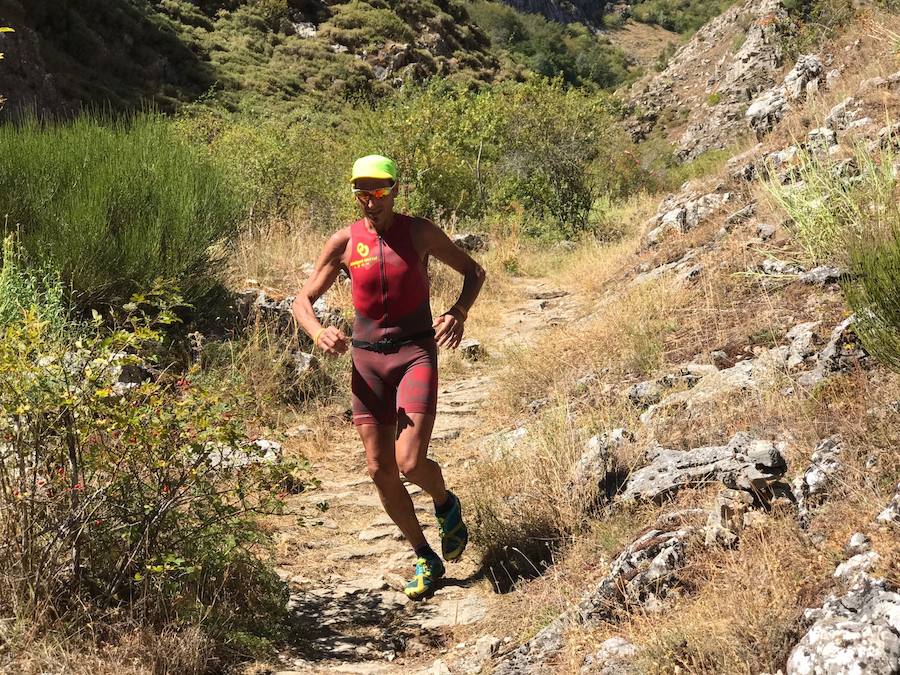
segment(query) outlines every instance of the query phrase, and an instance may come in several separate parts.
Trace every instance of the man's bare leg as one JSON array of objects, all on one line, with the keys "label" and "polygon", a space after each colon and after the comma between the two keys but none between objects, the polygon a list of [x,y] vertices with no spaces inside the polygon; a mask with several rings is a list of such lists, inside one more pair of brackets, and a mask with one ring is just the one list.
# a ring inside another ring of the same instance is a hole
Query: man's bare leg
[{"label": "man's bare leg", "polygon": [[417,485],[430,495],[436,507],[446,504],[448,496],[440,465],[426,456],[435,420],[435,415],[420,413],[404,413],[401,417],[398,437],[396,441],[396,461],[400,472],[411,482]]},{"label": "man's bare leg", "polygon": [[395,452],[395,445],[396,425],[359,425],[357,429],[364,445],[368,472],[375,484],[384,509],[397,526],[414,549],[428,545],[415,513],[413,503],[401,479]]}]

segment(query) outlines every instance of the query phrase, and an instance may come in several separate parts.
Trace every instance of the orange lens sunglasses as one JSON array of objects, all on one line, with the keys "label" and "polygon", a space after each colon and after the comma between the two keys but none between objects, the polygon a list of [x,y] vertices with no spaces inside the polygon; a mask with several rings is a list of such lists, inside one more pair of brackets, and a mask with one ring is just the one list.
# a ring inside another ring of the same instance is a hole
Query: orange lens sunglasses
[{"label": "orange lens sunglasses", "polygon": [[393,190],[394,185],[389,186],[372,190],[365,190],[354,188],[352,190],[353,195],[359,200],[364,202],[370,199],[379,200],[387,196]]}]

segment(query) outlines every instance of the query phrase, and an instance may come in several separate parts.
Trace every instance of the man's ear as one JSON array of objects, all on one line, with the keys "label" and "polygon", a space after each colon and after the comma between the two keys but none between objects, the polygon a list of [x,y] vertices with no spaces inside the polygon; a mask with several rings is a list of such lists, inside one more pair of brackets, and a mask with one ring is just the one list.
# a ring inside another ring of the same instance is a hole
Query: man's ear
[{"label": "man's ear", "polygon": [[399,192],[399,181],[395,181],[392,187],[391,194],[393,197],[397,197]]}]

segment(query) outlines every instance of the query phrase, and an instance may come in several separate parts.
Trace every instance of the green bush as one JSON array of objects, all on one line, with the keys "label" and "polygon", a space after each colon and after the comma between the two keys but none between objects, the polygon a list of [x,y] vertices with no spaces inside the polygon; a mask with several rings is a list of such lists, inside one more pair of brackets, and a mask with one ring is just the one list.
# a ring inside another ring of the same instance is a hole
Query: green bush
[{"label": "green bush", "polygon": [[503,83],[477,90],[439,79],[424,87],[409,85],[372,105],[361,104],[348,107],[340,117],[311,112],[295,121],[246,119],[197,108],[178,121],[179,128],[191,142],[205,145],[218,162],[233,166],[251,205],[254,222],[271,218],[306,221],[323,231],[333,230],[359,214],[346,181],[354,158],[377,151],[395,158],[401,169],[399,208],[430,218],[454,217],[475,224],[491,213],[508,214],[521,219],[527,234],[559,238],[607,227],[594,203],[600,198],[615,200],[645,186],[648,176],[633,156],[633,146],[616,121],[613,100],[604,94],[566,88],[562,82],[537,78],[527,83]]},{"label": "green bush", "polygon": [[521,213],[527,233],[540,236],[570,237],[593,228],[589,217],[593,202],[602,195],[619,197],[638,186],[644,176],[629,153],[630,143],[614,121],[611,101],[607,97],[565,88],[561,82],[536,79],[525,84],[507,83],[475,92],[438,82],[423,90],[409,89],[361,118],[357,126],[374,149],[393,156],[400,164],[407,189],[406,204],[415,212],[435,217],[452,213],[463,219],[479,220],[489,212]]},{"label": "green bush", "polygon": [[515,60],[537,73],[549,78],[561,77],[570,85],[595,85],[611,89],[631,78],[627,55],[610,43],[608,39],[596,35],[581,24],[564,25],[547,20],[537,14],[523,14],[504,4],[480,0],[469,3],[468,8],[473,21],[489,35],[494,46],[510,53]]},{"label": "green bush", "polygon": [[[101,317],[86,325],[70,324],[65,332],[54,331],[33,306],[0,328],[0,436],[3,442],[0,481],[0,604],[15,618],[33,619],[37,610],[57,616],[129,604],[131,618],[147,624],[201,625],[219,639],[238,629],[264,637],[275,635],[284,617],[286,590],[260,557],[267,543],[253,516],[276,507],[286,475],[285,467],[257,461],[263,450],[247,445],[240,414],[247,402],[221,386],[208,390],[190,372],[181,377],[122,377],[130,369],[140,371],[162,339],[160,328],[175,320],[173,310],[180,302],[179,296],[160,290],[135,299],[119,319],[120,329],[105,329]],[[15,255],[3,261],[4,297],[9,288],[38,287],[39,279],[19,267]]]},{"label": "green bush", "polygon": [[5,214],[7,230],[16,230],[23,247],[33,262],[56,269],[81,305],[119,302],[161,277],[181,285],[190,301],[199,298],[214,286],[216,269],[244,215],[242,199],[225,173],[174,133],[169,124],[159,117],[143,116],[132,121],[103,124],[86,116],[66,124],[44,126],[32,121],[19,125],[0,125],[0,213]]},{"label": "green bush", "polygon": [[733,4],[734,0],[679,0],[675,2],[668,0],[639,0],[633,4],[631,9],[633,18],[641,22],[658,25],[668,30],[687,35],[693,33],[708,21],[721,13]]},{"label": "green bush", "polygon": [[387,41],[412,42],[413,34],[409,26],[388,8],[376,8],[371,4],[362,0],[351,0],[333,7],[333,14],[329,20],[320,27],[321,35],[326,40],[344,45],[354,50],[380,47]]},{"label": "green bush", "polygon": [[855,152],[851,162],[859,174],[850,179],[837,171],[833,162],[811,153],[801,154],[798,172],[799,181],[784,187],[772,179],[767,184],[769,193],[791,218],[798,239],[810,261],[835,263],[848,269],[849,274],[843,286],[847,299],[857,316],[857,331],[868,350],[892,368],[900,370],[900,205],[898,180],[893,169],[896,158],[894,152],[873,153],[861,145]]}]

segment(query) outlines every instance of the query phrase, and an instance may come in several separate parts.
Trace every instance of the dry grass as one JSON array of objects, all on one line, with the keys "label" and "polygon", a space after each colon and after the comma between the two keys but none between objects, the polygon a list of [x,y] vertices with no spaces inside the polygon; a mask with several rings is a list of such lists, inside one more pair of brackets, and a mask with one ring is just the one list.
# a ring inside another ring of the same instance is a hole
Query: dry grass
[{"label": "dry grass", "polygon": [[123,623],[96,627],[92,624],[72,626],[67,634],[50,637],[8,633],[16,627],[5,624],[0,640],[4,648],[17,655],[14,661],[4,660],[0,673],[12,675],[42,675],[53,672],[62,675],[197,675],[202,675],[222,666],[215,652],[215,644],[198,628],[152,630],[148,629],[135,629]]},{"label": "dry grass", "polygon": [[677,312],[691,303],[693,292],[672,280],[663,280],[625,287],[618,293],[610,293],[597,301],[595,314],[582,325],[560,327],[549,332],[530,350],[511,350],[507,355],[508,368],[497,376],[494,396],[498,402],[498,412],[508,416],[517,414],[530,401],[549,396],[564,396],[578,389],[577,380],[591,374],[594,380],[585,386],[594,394],[603,389],[603,383],[618,385],[626,378],[639,378],[657,369],[663,362],[666,338],[678,328]]}]

